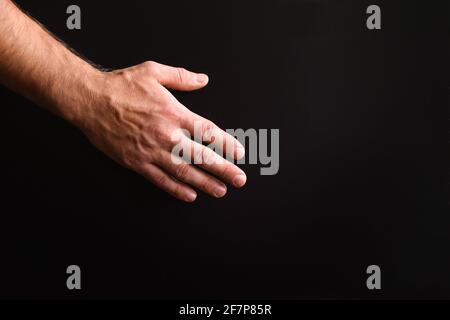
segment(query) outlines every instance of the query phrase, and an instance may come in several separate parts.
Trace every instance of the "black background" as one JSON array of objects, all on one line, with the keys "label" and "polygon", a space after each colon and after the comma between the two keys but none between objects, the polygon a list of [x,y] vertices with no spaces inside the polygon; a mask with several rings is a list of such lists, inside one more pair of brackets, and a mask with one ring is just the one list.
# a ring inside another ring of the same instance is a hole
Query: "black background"
[{"label": "black background", "polygon": [[[16,1],[67,43],[89,59],[108,68],[120,68],[151,60],[208,73],[211,81],[207,89],[194,93],[174,93],[187,106],[225,128],[279,128],[281,132],[280,171],[275,177],[259,176],[259,166],[242,166],[248,174],[248,183],[244,190],[232,191],[221,201],[203,195],[192,205],[178,202],[132,172],[125,170],[94,149],[77,130],[4,88],[0,88],[2,127],[0,246],[0,298],[102,298],[207,299],[388,298],[450,298],[450,221],[448,177],[449,165],[449,82],[448,78],[449,4],[444,1],[333,1],[329,0],[187,1],[69,1]],[[66,290],[66,267],[75,263],[82,268],[82,291],[73,292]],[[366,7],[375,3],[382,7],[382,31],[369,31],[366,27]],[[66,30],[66,7],[76,3],[82,8],[82,31]],[[373,263],[382,268],[382,291],[366,290],[366,268]]]}]

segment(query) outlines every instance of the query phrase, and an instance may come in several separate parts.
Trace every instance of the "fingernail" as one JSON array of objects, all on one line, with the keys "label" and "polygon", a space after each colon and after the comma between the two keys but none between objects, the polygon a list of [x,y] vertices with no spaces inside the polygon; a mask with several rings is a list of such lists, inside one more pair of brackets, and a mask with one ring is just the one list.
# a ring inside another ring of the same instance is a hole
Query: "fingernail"
[{"label": "fingernail", "polygon": [[208,81],[208,77],[204,74],[197,74],[197,82],[201,84],[203,84],[207,82]]},{"label": "fingernail", "polygon": [[233,180],[233,182],[234,186],[239,188],[245,185],[247,179],[245,175],[241,174],[238,174]]},{"label": "fingernail", "polygon": [[241,146],[237,146],[236,151],[236,157],[238,160],[243,158],[245,155],[245,149]]},{"label": "fingernail", "polygon": [[214,192],[214,196],[218,198],[223,198],[221,197],[225,196],[226,192],[227,192],[226,187],[222,186],[219,186],[215,188]]},{"label": "fingernail", "polygon": [[195,192],[191,191],[189,192],[188,193],[186,199],[186,201],[190,202],[194,202],[196,200],[197,196],[197,194]]}]

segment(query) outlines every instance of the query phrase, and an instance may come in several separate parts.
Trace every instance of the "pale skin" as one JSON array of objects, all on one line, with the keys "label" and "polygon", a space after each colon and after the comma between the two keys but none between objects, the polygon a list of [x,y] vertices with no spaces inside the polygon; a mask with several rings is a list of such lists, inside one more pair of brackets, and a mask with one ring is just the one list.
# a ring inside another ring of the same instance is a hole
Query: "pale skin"
[{"label": "pale skin", "polygon": [[181,140],[174,140],[174,131],[181,129],[194,134],[194,126],[200,124],[205,134],[203,143],[207,144],[216,141],[223,141],[223,146],[234,159],[242,158],[245,152],[241,144],[210,121],[192,112],[178,101],[168,90],[192,91],[200,89],[208,85],[208,76],[153,62],[147,62],[127,69],[105,72],[99,70],[74,54],[18,8],[9,0],[0,0],[0,83],[33,101],[37,104],[54,113],[80,129],[94,146],[123,166],[136,172],[176,198],[188,202],[196,201],[197,189],[219,199],[227,194],[227,184],[239,188],[246,184],[246,175],[240,168],[203,145],[184,137],[181,143],[191,145],[193,157],[209,158],[202,166],[171,161],[171,150]]}]

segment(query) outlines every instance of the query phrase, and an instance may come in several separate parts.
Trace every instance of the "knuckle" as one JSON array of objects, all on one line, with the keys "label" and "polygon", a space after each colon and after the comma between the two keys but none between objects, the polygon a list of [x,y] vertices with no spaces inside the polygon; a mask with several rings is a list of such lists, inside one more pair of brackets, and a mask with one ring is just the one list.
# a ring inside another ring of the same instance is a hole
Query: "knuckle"
[{"label": "knuckle", "polygon": [[173,139],[172,135],[172,131],[167,128],[162,126],[155,130],[155,135],[158,142],[164,145],[169,144],[170,144]]},{"label": "knuckle", "polygon": [[178,165],[175,171],[175,177],[180,180],[185,180],[187,177],[189,173],[190,168],[189,167],[189,166],[185,164],[180,164],[182,165]]},{"label": "knuckle", "polygon": [[212,193],[214,190],[215,184],[212,179],[208,178],[203,178],[201,182],[200,183],[200,189],[201,189],[206,192]]},{"label": "knuckle", "polygon": [[163,175],[156,175],[154,176],[153,177],[154,183],[159,186],[162,187],[166,185],[167,183],[167,177]]},{"label": "knuckle", "polygon": [[186,198],[184,196],[184,190],[180,185],[176,185],[172,191],[172,194],[177,198],[182,199]]},{"label": "knuckle", "polygon": [[197,164],[202,164],[203,162],[203,152],[202,148],[194,148],[193,157],[194,163]]},{"label": "knuckle", "polygon": [[204,122],[203,120],[202,127],[203,139],[209,141],[213,136],[216,126],[214,123],[209,120],[205,120]]},{"label": "knuckle", "polygon": [[152,151],[151,157],[148,157],[151,159],[147,159],[147,162],[153,163],[158,165],[164,163],[165,157],[165,151],[162,150],[164,149],[159,148],[157,149]]},{"label": "knuckle", "polygon": [[148,61],[144,63],[144,67],[146,68],[147,72],[149,72],[151,74],[156,74],[159,70],[159,68],[158,63],[157,63],[153,61]]},{"label": "knuckle", "polygon": [[225,178],[231,178],[231,172],[232,170],[231,165],[227,164],[222,164],[220,170],[220,176],[224,177]]},{"label": "knuckle", "polygon": [[166,105],[165,111],[167,114],[167,116],[175,122],[179,124],[180,123],[184,120],[185,117],[183,113],[183,110],[176,105],[176,103],[175,105],[171,99]]},{"label": "knuckle", "polygon": [[190,147],[191,149],[191,157],[194,162],[194,164],[202,164],[203,162],[203,152],[200,148],[196,148],[196,147],[191,145]]},{"label": "knuckle", "polygon": [[204,120],[202,126],[202,128],[204,132],[206,131],[210,131],[214,130],[214,129],[216,126],[212,121],[208,120]]},{"label": "knuckle", "polygon": [[139,166],[139,160],[137,155],[130,152],[123,152],[121,156],[121,161],[125,167],[131,169],[138,168]]},{"label": "knuckle", "polygon": [[183,68],[176,68],[177,72],[178,79],[180,83],[182,83],[186,82],[187,78],[187,70]]},{"label": "knuckle", "polygon": [[215,163],[216,159],[215,154],[212,150],[207,147],[204,147],[202,153],[202,157],[203,163],[210,165],[216,164]]}]

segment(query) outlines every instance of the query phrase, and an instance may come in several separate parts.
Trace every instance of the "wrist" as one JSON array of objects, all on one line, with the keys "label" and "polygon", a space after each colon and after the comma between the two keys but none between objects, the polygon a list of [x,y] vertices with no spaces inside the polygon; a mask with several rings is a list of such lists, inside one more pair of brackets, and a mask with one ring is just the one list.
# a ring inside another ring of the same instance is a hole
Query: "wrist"
[{"label": "wrist", "polygon": [[100,104],[106,94],[107,73],[105,73],[89,65],[81,69],[78,75],[72,78],[65,84],[60,84],[65,87],[59,92],[66,92],[56,99],[57,109],[61,117],[70,123],[82,130],[84,130],[93,116],[95,110]]}]

